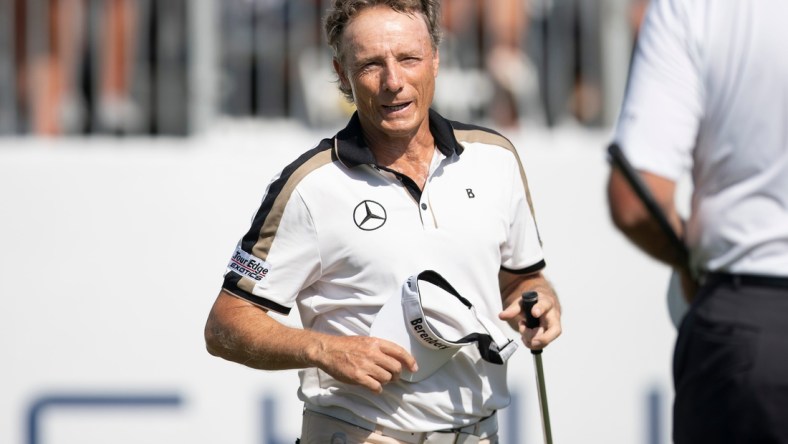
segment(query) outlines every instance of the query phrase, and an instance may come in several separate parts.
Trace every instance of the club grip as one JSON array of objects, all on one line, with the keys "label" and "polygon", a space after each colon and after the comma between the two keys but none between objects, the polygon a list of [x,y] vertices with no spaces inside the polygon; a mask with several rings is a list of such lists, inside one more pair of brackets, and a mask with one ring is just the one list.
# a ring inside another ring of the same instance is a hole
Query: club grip
[{"label": "club grip", "polygon": [[529,291],[523,293],[521,297],[520,304],[521,308],[524,313],[525,317],[525,323],[526,327],[531,328],[535,328],[539,326],[539,319],[533,316],[531,312],[532,307],[537,303],[538,297],[537,293],[534,291]]}]

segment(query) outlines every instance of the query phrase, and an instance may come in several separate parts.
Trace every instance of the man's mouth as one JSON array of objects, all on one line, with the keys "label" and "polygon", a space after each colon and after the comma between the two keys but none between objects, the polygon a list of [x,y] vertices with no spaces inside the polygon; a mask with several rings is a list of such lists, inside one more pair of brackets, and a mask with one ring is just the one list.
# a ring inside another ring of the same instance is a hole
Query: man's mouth
[{"label": "man's mouth", "polygon": [[384,110],[388,111],[389,112],[396,112],[404,109],[408,107],[410,103],[410,102],[401,104],[393,105],[383,105]]}]

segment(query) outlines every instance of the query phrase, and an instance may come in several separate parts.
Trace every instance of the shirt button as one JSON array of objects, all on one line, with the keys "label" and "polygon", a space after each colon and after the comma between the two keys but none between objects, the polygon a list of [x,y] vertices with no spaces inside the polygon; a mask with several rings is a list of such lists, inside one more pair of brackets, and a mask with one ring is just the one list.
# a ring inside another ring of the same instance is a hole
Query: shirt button
[{"label": "shirt button", "polygon": [[421,206],[422,210],[427,210],[427,205],[426,203],[422,203]]}]

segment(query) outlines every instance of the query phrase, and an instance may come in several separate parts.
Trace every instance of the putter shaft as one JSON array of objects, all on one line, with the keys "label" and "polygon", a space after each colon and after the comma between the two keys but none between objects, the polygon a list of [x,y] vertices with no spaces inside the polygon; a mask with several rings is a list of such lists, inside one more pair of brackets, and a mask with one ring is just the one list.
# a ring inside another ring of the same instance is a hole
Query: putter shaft
[{"label": "putter shaft", "polygon": [[[542,349],[531,350],[534,360],[537,389],[541,415],[543,435],[545,444],[552,444],[552,435],[550,423],[543,366],[542,365]],[[535,291],[529,291],[522,294],[520,304],[525,317],[525,323],[527,328],[538,328],[540,323],[538,318],[534,317],[531,312],[532,307],[537,303],[538,295]]]},{"label": "putter shaft", "polygon": [[549,412],[546,393],[546,387],[542,362],[542,350],[534,350],[532,352],[534,359],[534,363],[539,402],[542,422],[542,426],[545,444],[552,444],[552,435],[549,416]]}]

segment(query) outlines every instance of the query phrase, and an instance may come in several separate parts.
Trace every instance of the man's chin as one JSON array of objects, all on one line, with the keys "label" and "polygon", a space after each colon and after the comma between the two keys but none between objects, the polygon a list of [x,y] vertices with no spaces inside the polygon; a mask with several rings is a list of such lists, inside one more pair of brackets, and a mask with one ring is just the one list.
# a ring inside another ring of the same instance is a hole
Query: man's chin
[{"label": "man's chin", "polygon": [[392,118],[390,117],[381,119],[380,128],[387,133],[393,135],[409,135],[419,128],[419,122],[417,122],[415,116],[409,115],[411,116],[404,116]]}]

